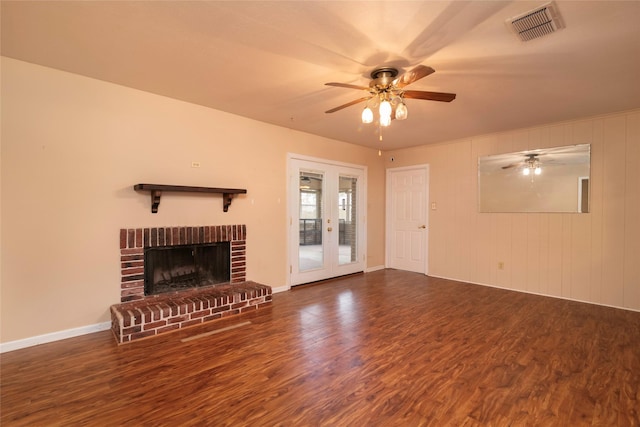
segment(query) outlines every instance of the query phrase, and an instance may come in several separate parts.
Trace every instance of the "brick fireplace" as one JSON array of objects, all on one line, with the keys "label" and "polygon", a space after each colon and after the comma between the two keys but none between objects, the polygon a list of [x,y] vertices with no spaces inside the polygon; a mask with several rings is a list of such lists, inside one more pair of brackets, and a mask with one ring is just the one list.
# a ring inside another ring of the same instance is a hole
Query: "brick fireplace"
[{"label": "brick fireplace", "polygon": [[[270,304],[272,292],[270,287],[253,282],[246,282],[246,225],[217,225],[211,226],[139,228],[120,229],[121,289],[121,303],[111,306],[112,329],[119,344],[154,335],[253,310]],[[145,295],[145,249],[213,243],[230,242],[230,282],[156,295]]]},{"label": "brick fireplace", "polygon": [[205,243],[230,242],[231,250],[231,283],[238,283],[246,281],[246,225],[219,225],[215,226],[173,227],[120,229],[121,279],[121,303],[145,298],[144,289],[144,249],[151,248]]}]

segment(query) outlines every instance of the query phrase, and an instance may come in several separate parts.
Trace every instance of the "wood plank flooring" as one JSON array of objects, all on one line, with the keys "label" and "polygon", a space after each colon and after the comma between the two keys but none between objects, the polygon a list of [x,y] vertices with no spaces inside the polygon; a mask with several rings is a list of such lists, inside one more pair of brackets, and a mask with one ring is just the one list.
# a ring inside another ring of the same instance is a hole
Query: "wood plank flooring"
[{"label": "wood plank flooring", "polygon": [[117,347],[109,330],[1,355],[1,420],[3,426],[118,426],[477,426],[640,426],[640,313],[431,278],[408,272],[385,270],[338,279],[274,295],[272,307],[237,318]]}]

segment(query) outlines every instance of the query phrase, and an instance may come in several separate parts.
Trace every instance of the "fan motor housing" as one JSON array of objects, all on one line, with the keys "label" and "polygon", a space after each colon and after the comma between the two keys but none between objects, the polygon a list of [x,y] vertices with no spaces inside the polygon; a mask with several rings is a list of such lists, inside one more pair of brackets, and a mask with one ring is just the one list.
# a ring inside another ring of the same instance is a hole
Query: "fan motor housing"
[{"label": "fan motor housing", "polygon": [[383,68],[378,68],[372,71],[370,75],[373,80],[370,84],[370,87],[375,87],[386,88],[392,83],[394,78],[398,75],[398,71],[396,68],[388,67],[381,67]]}]

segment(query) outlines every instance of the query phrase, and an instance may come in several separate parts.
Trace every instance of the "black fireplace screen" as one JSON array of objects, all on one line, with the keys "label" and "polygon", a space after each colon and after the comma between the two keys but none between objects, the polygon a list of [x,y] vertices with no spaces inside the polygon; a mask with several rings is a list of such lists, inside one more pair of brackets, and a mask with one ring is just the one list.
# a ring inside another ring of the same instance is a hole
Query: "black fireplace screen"
[{"label": "black fireplace screen", "polygon": [[218,242],[218,243],[152,248],[147,248],[144,255],[145,295],[151,295],[228,282],[230,281],[230,242]]}]

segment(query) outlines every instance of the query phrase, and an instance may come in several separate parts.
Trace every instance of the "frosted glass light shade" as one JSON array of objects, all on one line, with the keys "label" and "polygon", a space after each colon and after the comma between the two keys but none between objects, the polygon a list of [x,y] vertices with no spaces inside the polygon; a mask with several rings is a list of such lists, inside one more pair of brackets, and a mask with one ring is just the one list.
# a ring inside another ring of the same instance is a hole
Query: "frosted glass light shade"
[{"label": "frosted glass light shade", "polygon": [[392,108],[392,107],[389,101],[385,100],[381,102],[379,109],[379,113],[381,117],[384,116],[391,116]]},{"label": "frosted glass light shade", "polygon": [[408,115],[408,111],[406,106],[404,103],[400,103],[396,109],[395,119],[400,120],[404,120],[406,119]]},{"label": "frosted glass light shade", "polygon": [[373,121],[373,114],[372,110],[368,107],[367,107],[363,110],[362,115],[362,122],[366,124],[374,122]]},{"label": "frosted glass light shade", "polygon": [[386,127],[390,125],[391,123],[391,119],[390,115],[381,115],[380,118],[380,124],[381,126]]},{"label": "frosted glass light shade", "polygon": [[525,167],[522,172],[524,174],[522,175],[528,176],[530,173],[530,169],[527,167]]}]

